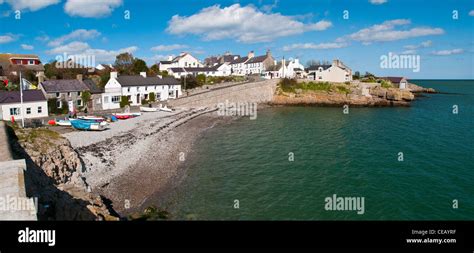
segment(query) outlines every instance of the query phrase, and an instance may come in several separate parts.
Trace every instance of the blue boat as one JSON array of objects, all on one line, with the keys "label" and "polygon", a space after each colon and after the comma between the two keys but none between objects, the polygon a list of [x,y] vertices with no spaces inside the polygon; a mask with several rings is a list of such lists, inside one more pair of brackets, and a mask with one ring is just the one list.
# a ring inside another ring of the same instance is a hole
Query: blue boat
[{"label": "blue boat", "polygon": [[107,123],[105,122],[96,122],[89,120],[82,120],[78,119],[80,120],[70,120],[71,124],[75,129],[82,130],[101,131],[106,129]]}]

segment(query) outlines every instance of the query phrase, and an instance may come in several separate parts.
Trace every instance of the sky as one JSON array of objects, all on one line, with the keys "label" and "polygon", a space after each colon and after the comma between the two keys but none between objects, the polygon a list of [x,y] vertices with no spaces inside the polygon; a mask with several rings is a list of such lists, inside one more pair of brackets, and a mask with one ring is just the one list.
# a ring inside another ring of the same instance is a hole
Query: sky
[{"label": "sky", "polygon": [[[351,0],[259,0],[253,1],[172,0],[0,0],[0,53],[37,54],[44,63],[60,57],[77,54],[94,56],[95,63],[113,63],[116,55],[122,52],[129,52],[151,65],[170,56],[174,56],[187,51],[202,61],[209,56],[229,52],[246,56],[251,49],[258,55],[263,55],[269,49],[277,60],[297,58],[304,64],[310,60],[323,61],[341,60],[354,71],[370,72],[380,76],[405,76],[409,78],[448,79],[474,79],[474,4],[472,0]],[[383,64],[383,59],[397,60],[399,56],[406,56],[408,65]]]}]

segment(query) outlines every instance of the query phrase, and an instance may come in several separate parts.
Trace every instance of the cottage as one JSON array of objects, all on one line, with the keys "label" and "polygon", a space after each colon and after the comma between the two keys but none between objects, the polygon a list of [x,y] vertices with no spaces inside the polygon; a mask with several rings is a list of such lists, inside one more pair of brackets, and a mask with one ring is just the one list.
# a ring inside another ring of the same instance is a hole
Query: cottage
[{"label": "cottage", "polygon": [[181,86],[180,82],[174,78],[170,77],[161,77],[157,76],[151,77],[147,77],[146,72],[141,72],[140,75],[128,76],[124,75],[120,77],[117,72],[111,72],[109,80],[105,86],[104,92],[102,95],[102,105],[103,109],[116,109],[120,108],[120,101],[122,96],[128,97],[130,104],[134,106],[141,105],[142,100],[148,100],[151,92],[155,94],[156,101],[164,101],[177,98],[182,95]]},{"label": "cottage", "polygon": [[384,77],[380,78],[391,82],[392,84],[401,89],[406,89],[408,85],[408,82],[406,78],[404,77]]},{"label": "cottage", "polygon": [[190,54],[188,53],[183,52],[178,56],[174,58],[168,57],[170,58],[166,61],[159,61],[158,66],[160,71],[168,71],[169,68],[186,67],[203,67],[203,63],[202,65],[199,60]]},{"label": "cottage", "polygon": [[249,60],[249,56],[252,56],[253,55],[253,51],[251,51],[248,56],[242,57],[234,60],[230,62],[231,72],[232,75],[240,76],[244,76],[246,74],[245,71],[245,63]]},{"label": "cottage", "polygon": [[234,55],[229,52],[226,52],[226,53],[222,55],[214,56],[209,57],[204,60],[204,65],[210,67],[220,64],[226,63],[229,64],[234,61],[241,58],[240,55]]},{"label": "cottage", "polygon": [[19,75],[19,70],[28,70],[33,71],[38,79],[38,84],[44,80],[44,67],[41,62],[37,55],[23,54],[12,54],[6,53],[8,54],[0,54],[0,76]]},{"label": "cottage", "polygon": [[49,80],[43,82],[38,86],[43,92],[45,96],[48,100],[56,99],[56,104],[57,108],[61,108],[64,106],[63,103],[67,103],[68,107],[71,112],[79,108],[84,106],[82,98],[82,93],[85,91],[91,91],[88,85],[84,83],[82,75],[77,75],[76,79]]},{"label": "cottage", "polygon": [[339,60],[335,59],[331,64],[319,64],[311,66],[307,69],[309,78],[317,81],[328,82],[345,82],[352,81],[352,70],[345,65]]},{"label": "cottage", "polygon": [[264,78],[268,79],[279,78],[303,78],[305,75],[304,70],[304,66],[300,63],[298,59],[288,60],[287,62],[284,58],[280,63],[276,63],[265,70],[264,74]]},{"label": "cottage", "polygon": [[24,116],[24,119],[30,119],[46,117],[48,116],[48,108],[47,101],[44,95],[41,90],[26,90],[22,92],[23,94],[23,107],[21,104],[21,96],[20,91],[0,91],[0,113],[2,116],[2,120],[11,120],[12,117],[16,120],[22,119]]},{"label": "cottage", "polygon": [[180,78],[184,76],[193,75],[191,76],[196,76],[200,74],[203,74],[207,76],[227,76],[231,75],[231,68],[229,64],[227,63],[221,63],[223,64],[218,64],[211,67],[206,67],[184,68],[172,68],[168,69],[170,75],[171,74],[172,75],[176,78]]},{"label": "cottage", "polygon": [[270,50],[267,50],[266,54],[261,56],[256,56],[255,58],[252,51],[249,55],[249,60],[244,63],[245,73],[246,75],[259,74],[264,74],[265,70],[269,68],[270,66],[274,65],[275,61],[271,54]]}]

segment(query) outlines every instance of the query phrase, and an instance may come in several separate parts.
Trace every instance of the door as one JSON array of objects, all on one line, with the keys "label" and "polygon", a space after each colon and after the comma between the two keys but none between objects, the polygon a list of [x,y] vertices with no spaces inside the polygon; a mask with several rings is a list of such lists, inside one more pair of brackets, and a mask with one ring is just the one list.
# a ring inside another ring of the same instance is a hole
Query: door
[{"label": "door", "polygon": [[176,93],[175,98],[178,98],[178,90],[176,90]]},{"label": "door", "polygon": [[140,94],[137,94],[136,96],[136,100],[137,102],[135,103],[140,104],[141,103],[140,98]]}]

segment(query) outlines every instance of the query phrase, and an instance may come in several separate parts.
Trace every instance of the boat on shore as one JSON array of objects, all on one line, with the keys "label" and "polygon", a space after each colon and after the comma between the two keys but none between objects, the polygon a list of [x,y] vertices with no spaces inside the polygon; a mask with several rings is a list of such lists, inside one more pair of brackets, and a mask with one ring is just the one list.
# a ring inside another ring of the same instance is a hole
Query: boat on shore
[{"label": "boat on shore", "polygon": [[102,117],[94,116],[79,116],[76,118],[86,120],[91,120],[97,122],[101,122],[106,120]]},{"label": "boat on shore", "polygon": [[55,120],[55,125],[62,126],[71,126],[71,120],[69,120],[63,119],[65,120]]},{"label": "boat on shore", "polygon": [[128,119],[140,116],[142,114],[140,113],[116,113],[112,115],[114,116],[118,119]]},{"label": "boat on shore", "polygon": [[140,107],[140,111],[145,112],[155,112],[159,110],[159,108],[149,107]]},{"label": "boat on shore", "polygon": [[96,122],[91,120],[77,119],[73,119],[75,120],[70,120],[71,126],[76,129],[81,130],[101,131],[106,129],[108,124],[108,123],[104,121],[102,122]]},{"label": "boat on shore", "polygon": [[163,106],[165,107],[161,107],[160,110],[163,111],[168,112],[172,112],[172,109],[167,107],[168,106]]}]

